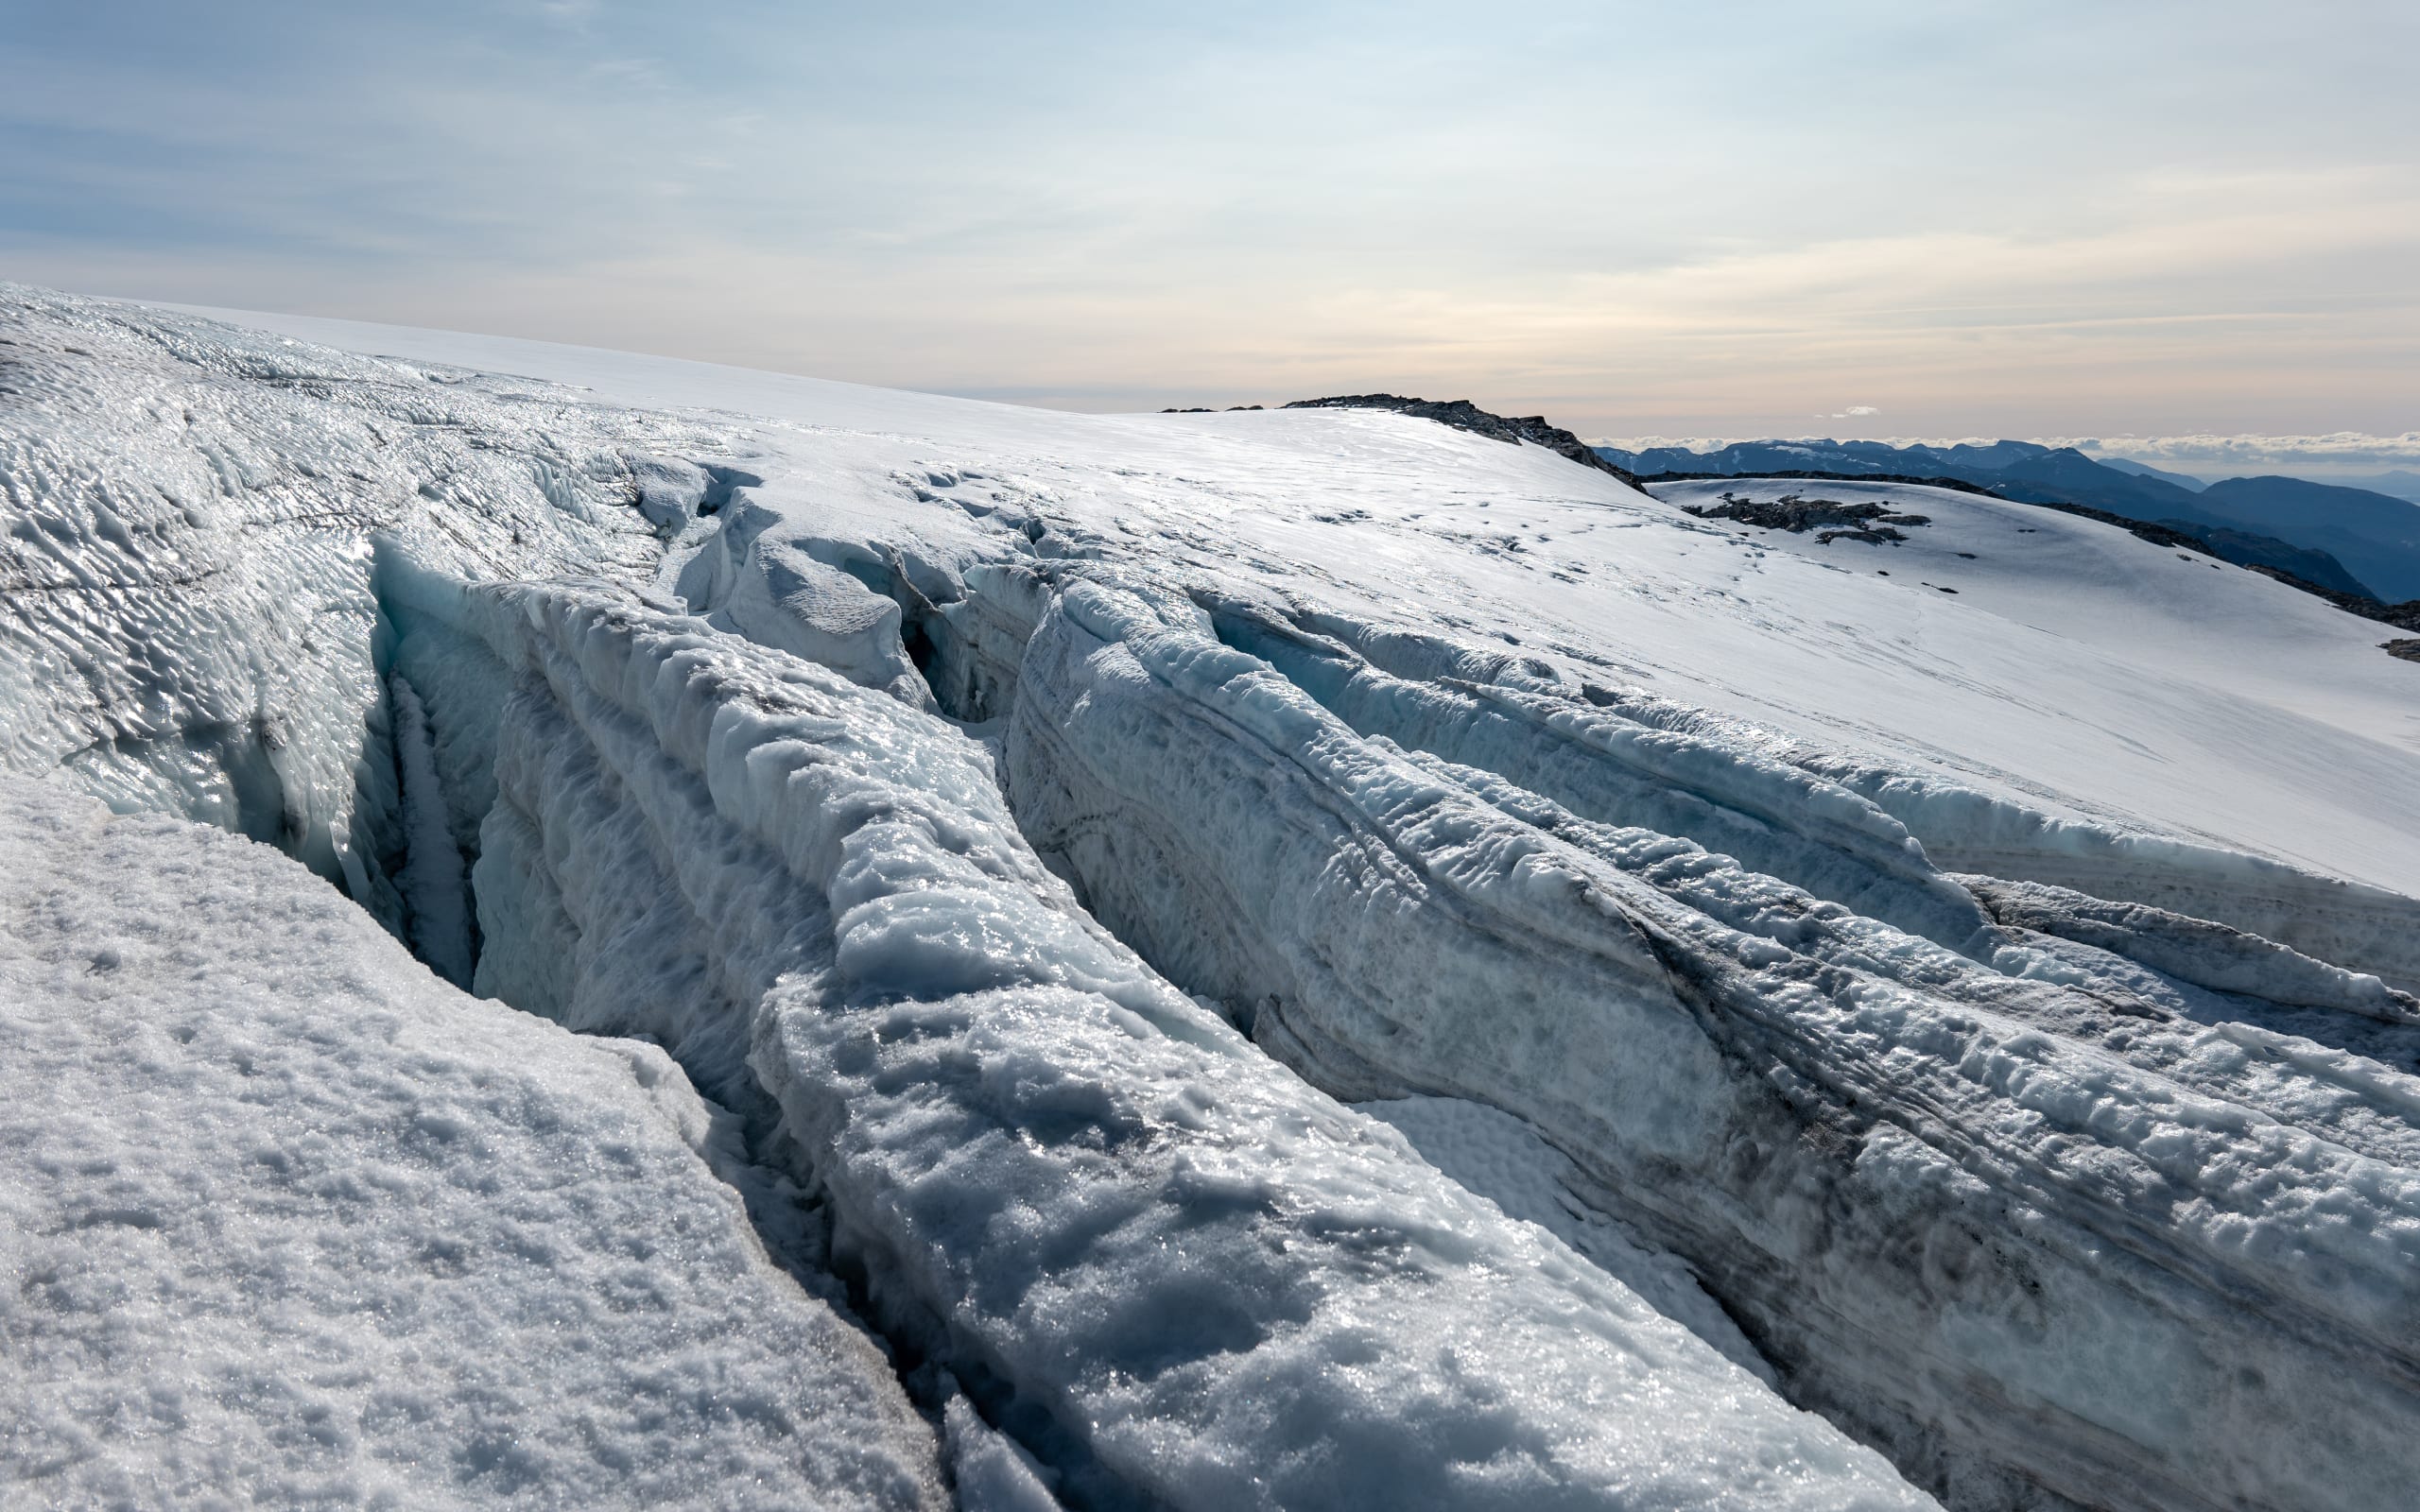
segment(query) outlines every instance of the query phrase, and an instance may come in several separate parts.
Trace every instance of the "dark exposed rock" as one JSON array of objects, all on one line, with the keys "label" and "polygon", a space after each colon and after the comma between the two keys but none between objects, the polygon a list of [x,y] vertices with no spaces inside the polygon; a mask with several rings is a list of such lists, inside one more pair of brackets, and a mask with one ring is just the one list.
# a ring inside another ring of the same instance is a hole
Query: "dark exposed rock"
[{"label": "dark exposed rock", "polygon": [[[1905,483],[1952,489],[2069,512],[2131,528],[2136,524],[2198,540],[2207,554],[2238,566],[2270,566],[2336,593],[2387,599],[2373,588],[2374,574],[2420,574],[2420,508],[2385,495],[2282,478],[2229,480],[2198,492],[2174,482],[2106,466],[2073,450],[2015,441],[1941,447],[1821,439],[1735,443],[1716,450],[1599,448],[1616,464],[1629,467],[1647,482],[1735,477],[1823,477],[1868,483]],[[2135,532],[2164,545],[2170,537]]]},{"label": "dark exposed rock", "polygon": [[2420,662],[2420,639],[2395,639],[2381,644],[2381,648],[2398,659]]},{"label": "dark exposed rock", "polygon": [[[2323,599],[2350,614],[2420,633],[2420,598],[2389,605],[2366,594],[2317,582],[2275,562],[2281,557],[2300,566],[2307,556],[2342,574],[2333,558],[2268,538],[2182,522],[2150,523],[2071,503],[2038,500],[2011,500],[2114,525],[2153,544],[2227,561]],[[1800,501],[1794,494],[1766,506],[1724,494],[1724,505],[1687,509],[1702,518],[1735,519],[1771,528],[1802,530],[1838,522],[1866,532],[1894,524],[1927,523],[1923,516],[1893,515],[1881,504],[1841,505],[1829,501]],[[1756,518],[1737,510],[1771,511],[1788,507],[1871,512],[1814,519],[1795,526]],[[1861,476],[1853,482],[1913,482],[1990,497],[2005,497],[1990,490],[1954,480],[1886,477]],[[1757,476],[1826,478],[1848,482],[1838,474],[1800,471]],[[1890,540],[1880,535],[1836,531],[1819,536],[1825,542],[1845,532],[1854,540]],[[1682,481],[1679,474],[1663,474],[1646,481]]]},{"label": "dark exposed rock", "polygon": [[2049,509],[2116,526],[2153,544],[2216,558],[2221,554],[2197,536],[2169,524],[2139,521],[2091,507],[2064,502],[2037,501],[2011,501],[2030,503],[2032,507]]},{"label": "dark exposed rock", "polygon": [[1586,445],[1571,432],[1549,424],[1543,416],[1503,417],[1479,409],[1469,401],[1433,402],[1386,393],[1330,397],[1288,403],[1284,408],[1362,408],[1382,409],[1430,420],[1460,429],[1513,444],[1526,440],[1545,447],[1584,466],[1612,475],[1635,488],[1637,478]]},{"label": "dark exposed rock", "polygon": [[1802,533],[1817,529],[1819,543],[1827,544],[1841,538],[1871,543],[1895,543],[1909,539],[1895,525],[1922,526],[1930,524],[1927,516],[1894,512],[1887,506],[1875,503],[1849,504],[1831,500],[1806,500],[1792,492],[1772,502],[1743,499],[1725,492],[1720,505],[1683,507],[1698,518],[1734,521],[1762,528]]},{"label": "dark exposed rock", "polygon": [[2201,525],[2190,522],[2163,520],[2158,524],[2181,530],[2200,540],[2211,553],[2238,565],[2284,575],[2293,580],[2312,584],[2334,594],[2358,597],[2377,604],[2380,598],[2348,572],[2335,557],[2324,551],[2300,547],[2273,537],[2231,528]]},{"label": "dark exposed rock", "polygon": [[[2042,499],[2011,500],[2114,525],[2155,545],[2195,553],[2237,565],[2313,593],[2365,618],[2382,618],[2377,610],[2394,611],[2397,607],[2381,605],[2329,554],[2298,547],[2272,537],[2179,520],[2149,522],[2078,504]],[[1968,491],[1992,492],[1969,487]]]}]

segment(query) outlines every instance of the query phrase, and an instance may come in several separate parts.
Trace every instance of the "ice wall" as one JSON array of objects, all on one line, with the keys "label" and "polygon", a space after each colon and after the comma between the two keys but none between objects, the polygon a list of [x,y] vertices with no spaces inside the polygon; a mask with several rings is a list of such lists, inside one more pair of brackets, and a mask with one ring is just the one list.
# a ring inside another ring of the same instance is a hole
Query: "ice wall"
[{"label": "ice wall", "polygon": [[401,936],[414,929],[395,882],[411,865],[390,707],[396,674],[437,713],[428,731],[458,850],[475,848],[487,753],[460,747],[448,717],[479,702],[474,690],[439,687],[467,664],[418,641],[415,620],[388,613],[397,579],[487,580],[602,572],[642,577],[660,551],[649,519],[638,508],[658,446],[713,452],[729,433],[589,405],[562,392],[345,355],[209,321],[0,285],[0,498],[10,526],[0,538],[0,769],[60,779],[123,810],[176,813],[272,843],[340,886]]},{"label": "ice wall", "polygon": [[[1088,909],[1187,989],[1219,999],[1277,1056],[1344,1098],[1436,1091],[1520,1113],[1578,1161],[1588,1199],[1688,1260],[1783,1370],[1788,1390],[1888,1446],[1898,1463],[1962,1506],[2363,1504],[2405,1473],[2394,1435],[2352,1421],[2409,1422],[2408,1362],[2372,1333],[2401,1312],[2414,1090],[2411,998],[2386,983],[2200,917],[1945,872],[1890,808],[1723,720],[1564,681],[1551,667],[1327,613],[1105,548],[1045,554],[1047,531],[936,592],[870,570],[928,642],[921,665],[948,711],[1008,719],[1006,782],[1019,820]],[[914,546],[880,526],[794,507],[774,527],[816,555],[872,562]],[[2322,1193],[2342,1182],[2379,1197],[2343,1255]],[[2273,1191],[2277,1162],[2312,1173]]]},{"label": "ice wall", "polygon": [[[1684,731],[1641,725],[1564,696],[1550,681],[1506,677],[1503,657],[1485,668],[1457,664],[1448,648],[1329,622],[1360,644],[1306,632],[1270,610],[1230,600],[1215,603],[1213,624],[1221,640],[1264,660],[1360,733],[1494,771],[1586,816],[1604,816],[1695,841],[1813,893],[1954,949],[1971,944],[1988,920],[1974,899],[1938,872],[1901,823],[1857,794],[1748,749]],[[1398,677],[1365,657],[1368,651],[1409,675]]]},{"label": "ice wall", "polygon": [[2420,992],[2420,907],[2399,894],[2219,848],[2054,817],[1951,782],[1886,770],[1824,753],[1807,753],[1802,764],[1860,793],[1903,820],[1939,864],[1949,869],[2048,885],[2101,899],[2143,903],[2170,913],[2220,922],[2336,964],[2375,975],[2407,993]]}]

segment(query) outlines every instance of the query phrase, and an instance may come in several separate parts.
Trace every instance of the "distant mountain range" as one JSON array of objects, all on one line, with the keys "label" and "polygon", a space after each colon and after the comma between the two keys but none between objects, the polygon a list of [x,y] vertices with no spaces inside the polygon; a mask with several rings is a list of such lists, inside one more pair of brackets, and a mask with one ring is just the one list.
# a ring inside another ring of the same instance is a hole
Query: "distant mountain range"
[{"label": "distant mountain range", "polygon": [[2152,477],[2179,486],[2189,491],[2198,493],[2208,486],[2205,480],[2186,474],[2165,471],[2133,459],[2115,457],[2103,457],[2098,459],[2101,465],[2133,475]]},{"label": "distant mountain range", "polygon": [[2342,486],[2359,488],[2420,504],[2420,473],[2409,470],[2395,469],[2365,476],[2348,476],[2336,480]]},{"label": "distant mountain range", "polygon": [[2012,440],[1944,447],[1820,439],[1741,442],[1705,453],[1680,448],[1597,449],[1607,460],[1645,479],[1667,473],[1729,475],[1799,472],[1826,475],[1945,479],[1979,487],[2017,502],[2079,505],[2134,521],[2163,525],[2204,541],[2219,557],[2243,564],[2274,568],[2338,593],[2391,602],[2420,598],[2420,503],[2381,492],[2278,476],[2235,478],[2203,487],[2198,480],[2123,459],[2096,460],[2076,450]]}]

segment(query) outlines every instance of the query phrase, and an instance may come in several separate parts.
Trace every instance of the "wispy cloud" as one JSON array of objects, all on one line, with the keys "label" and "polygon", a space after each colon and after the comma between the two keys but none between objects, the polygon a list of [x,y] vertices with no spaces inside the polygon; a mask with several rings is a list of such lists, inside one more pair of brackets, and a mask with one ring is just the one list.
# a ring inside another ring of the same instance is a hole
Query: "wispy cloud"
[{"label": "wispy cloud", "polygon": [[[12,85],[0,94],[0,275],[130,294],[503,331],[916,387],[1046,395],[1090,408],[1280,400],[1348,387],[1467,396],[1592,431],[1769,434],[1821,421],[1935,433],[2216,435],[2409,427],[2420,354],[2420,140],[2398,61],[2420,52],[2420,10],[2353,0],[2324,28],[2288,26],[2255,0],[2211,0],[2194,10],[2194,47],[2169,50],[2170,9],[2052,0],[2022,16],[1966,7],[1953,26],[1921,7],[1766,8],[1753,29],[1714,12],[1544,0],[1530,27],[1473,33],[1449,5],[1253,4],[1203,12],[1082,6],[794,7],[755,0],[694,10],[563,0],[294,9],[122,0],[109,19],[54,7],[11,32]],[[1935,64],[1865,91],[1807,94],[1807,73],[1920,53]]]},{"label": "wispy cloud", "polygon": [[535,11],[555,25],[583,31],[598,11],[597,0],[535,0]]},{"label": "wispy cloud", "polygon": [[2070,445],[2096,456],[2120,456],[2200,475],[2237,475],[2255,472],[2275,472],[2321,477],[2420,469],[2420,429],[2389,436],[2346,432],[2306,436],[2209,435],[2062,438],[2049,444]]}]

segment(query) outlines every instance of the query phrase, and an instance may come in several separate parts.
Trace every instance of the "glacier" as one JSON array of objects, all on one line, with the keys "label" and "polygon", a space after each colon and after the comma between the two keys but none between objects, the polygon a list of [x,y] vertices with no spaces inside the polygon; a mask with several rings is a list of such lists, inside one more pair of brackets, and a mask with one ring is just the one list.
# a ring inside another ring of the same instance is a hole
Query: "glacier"
[{"label": "glacier", "polygon": [[1630,486],[1542,449],[1358,410],[1069,416],[488,337],[117,303],[0,287],[0,769],[9,773],[0,1001],[11,1139],[9,1496],[261,1501],[1027,1506],[2391,1507],[2420,1468],[2420,768],[2411,669],[2323,601],[2068,515],[1901,484],[1826,488],[1927,520],[1896,544],[1787,535],[1692,515],[1715,485]]}]

